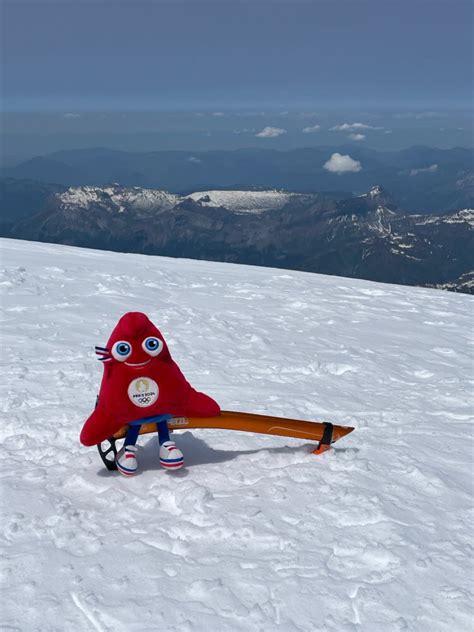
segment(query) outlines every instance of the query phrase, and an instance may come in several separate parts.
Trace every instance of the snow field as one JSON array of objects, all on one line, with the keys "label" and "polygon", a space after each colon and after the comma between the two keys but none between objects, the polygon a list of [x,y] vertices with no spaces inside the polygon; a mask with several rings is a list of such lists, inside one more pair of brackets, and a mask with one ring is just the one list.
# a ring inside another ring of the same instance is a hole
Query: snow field
[{"label": "snow field", "polygon": [[299,197],[298,193],[290,193],[276,190],[256,191],[236,191],[214,190],[212,191],[195,192],[187,196],[195,201],[200,202],[205,206],[214,207],[224,207],[236,213],[248,213],[259,214],[267,211],[280,209],[290,202],[292,198]]},{"label": "snow field", "polygon": [[[463,632],[472,626],[472,537],[473,301],[470,296],[265,268],[113,253],[1,239],[2,433],[0,443],[2,466],[2,629],[13,631],[208,631]],[[104,343],[119,317],[128,310],[144,310],[163,331],[174,357],[191,383],[217,399],[223,408],[334,422],[357,427],[355,431],[322,456],[313,456],[306,441],[222,431],[185,431],[173,434],[188,466],[177,473],[159,468],[156,436],[142,437],[139,450],[140,475],[127,479],[104,470],[95,449],[82,448],[77,439],[84,420],[91,413],[102,372],[92,347]]]}]

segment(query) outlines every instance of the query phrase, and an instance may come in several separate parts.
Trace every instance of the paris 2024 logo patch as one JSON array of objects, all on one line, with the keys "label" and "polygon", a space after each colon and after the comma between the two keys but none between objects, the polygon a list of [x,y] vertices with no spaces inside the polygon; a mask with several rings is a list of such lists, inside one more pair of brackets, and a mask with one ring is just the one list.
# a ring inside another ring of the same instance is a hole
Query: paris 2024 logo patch
[{"label": "paris 2024 logo patch", "polygon": [[159,392],[159,388],[156,382],[152,379],[148,377],[140,377],[131,381],[128,388],[128,395],[133,404],[139,407],[148,407],[155,403],[158,398]]}]

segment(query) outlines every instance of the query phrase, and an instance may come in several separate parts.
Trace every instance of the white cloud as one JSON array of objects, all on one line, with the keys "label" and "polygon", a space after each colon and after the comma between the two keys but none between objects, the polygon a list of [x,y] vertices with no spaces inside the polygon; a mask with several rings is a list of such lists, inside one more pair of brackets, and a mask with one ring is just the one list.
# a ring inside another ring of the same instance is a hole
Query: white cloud
[{"label": "white cloud", "polygon": [[331,157],[324,165],[324,169],[334,173],[340,174],[348,172],[359,172],[362,168],[360,161],[354,160],[348,155],[342,155],[339,153],[333,153]]},{"label": "white cloud", "polygon": [[203,161],[197,157],[193,156],[190,156],[187,160],[192,163],[200,163]]},{"label": "white cloud", "polygon": [[423,168],[413,169],[410,172],[410,176],[415,176],[419,174],[420,173],[433,173],[437,171],[438,169],[438,164],[432,164],[431,166]]},{"label": "white cloud", "polygon": [[341,124],[330,128],[330,131],[349,131],[353,132],[359,130],[383,130],[383,127],[373,126],[367,124],[361,123],[356,123],[351,124],[347,123]]},{"label": "white cloud", "polygon": [[349,138],[355,141],[361,141],[365,139],[367,137],[363,134],[357,133],[353,133],[349,135]]},{"label": "white cloud", "polygon": [[316,125],[305,127],[302,130],[303,133],[313,133],[318,132],[321,128],[321,126],[316,124]]},{"label": "white cloud", "polygon": [[277,137],[288,132],[284,129],[275,127],[267,126],[266,127],[255,135],[256,137],[267,138],[272,138]]},{"label": "white cloud", "polygon": [[63,118],[68,119],[76,119],[80,118],[80,114],[71,112],[66,112],[68,113],[64,113]]},{"label": "white cloud", "polygon": [[225,113],[224,112],[216,111],[218,112],[214,112],[213,111],[212,116],[217,117],[224,117],[225,115]]}]

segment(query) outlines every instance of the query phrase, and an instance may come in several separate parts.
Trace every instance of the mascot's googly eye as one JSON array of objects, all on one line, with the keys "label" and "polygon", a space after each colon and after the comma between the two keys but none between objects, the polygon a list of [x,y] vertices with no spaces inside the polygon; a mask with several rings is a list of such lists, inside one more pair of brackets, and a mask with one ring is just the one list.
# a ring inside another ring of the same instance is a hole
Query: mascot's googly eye
[{"label": "mascot's googly eye", "polygon": [[124,341],[117,341],[113,346],[111,351],[112,355],[117,361],[122,362],[126,360],[130,356],[132,352],[132,347],[128,342]]},{"label": "mascot's googly eye", "polygon": [[164,346],[163,341],[158,338],[154,337],[148,337],[142,342],[142,346],[143,350],[150,355],[154,357],[158,355],[162,350]]}]

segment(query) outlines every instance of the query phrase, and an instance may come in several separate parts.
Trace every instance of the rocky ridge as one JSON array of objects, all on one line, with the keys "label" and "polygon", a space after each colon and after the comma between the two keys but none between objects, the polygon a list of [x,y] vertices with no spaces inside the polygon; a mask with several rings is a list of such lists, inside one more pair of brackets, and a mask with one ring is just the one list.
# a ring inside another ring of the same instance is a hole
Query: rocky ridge
[{"label": "rocky ridge", "polygon": [[320,194],[296,194],[283,191],[204,191],[181,196],[157,190],[112,185],[103,187],[87,186],[70,188],[52,195],[43,212],[14,224],[8,234],[13,237],[111,250],[244,263],[295,269],[396,283],[425,285],[470,291],[468,284],[460,280],[474,269],[473,246],[474,210],[466,209],[442,215],[405,215],[400,213],[388,194],[379,186],[371,188],[365,195],[339,200],[332,199]]}]

